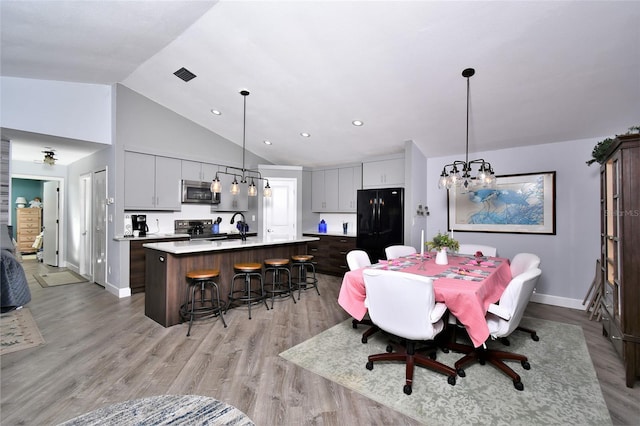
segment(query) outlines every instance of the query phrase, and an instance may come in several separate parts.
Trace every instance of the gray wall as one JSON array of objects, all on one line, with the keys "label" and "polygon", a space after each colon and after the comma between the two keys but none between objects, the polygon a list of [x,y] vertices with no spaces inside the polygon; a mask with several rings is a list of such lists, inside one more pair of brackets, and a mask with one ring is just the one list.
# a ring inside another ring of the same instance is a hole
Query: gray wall
[{"label": "gray wall", "polygon": [[[587,166],[584,162],[591,158],[591,152],[598,139],[581,140],[470,154],[468,158],[483,158],[490,161],[498,175],[556,171],[556,235],[513,234],[491,233],[455,232],[454,237],[463,243],[475,242],[498,247],[499,257],[512,258],[517,252],[531,252],[540,256],[543,274],[538,284],[533,300],[559,305],[579,308],[594,276],[596,260],[599,256],[599,172],[597,166]],[[427,202],[431,213],[428,219],[426,235],[430,238],[438,232],[447,230],[447,192],[436,187],[443,165],[461,157],[450,157],[428,158]]]}]

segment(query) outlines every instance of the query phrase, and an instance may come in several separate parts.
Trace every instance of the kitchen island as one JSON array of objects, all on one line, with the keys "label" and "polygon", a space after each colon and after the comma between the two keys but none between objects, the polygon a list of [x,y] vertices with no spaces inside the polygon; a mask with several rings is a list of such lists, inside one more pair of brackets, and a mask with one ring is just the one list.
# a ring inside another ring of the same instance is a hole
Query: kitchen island
[{"label": "kitchen island", "polygon": [[205,241],[199,240],[150,243],[144,244],[146,268],[145,291],[145,315],[166,327],[181,323],[179,310],[186,294],[186,273],[191,270],[217,268],[221,271],[217,280],[221,300],[226,303],[231,281],[234,274],[233,265],[239,262],[252,262],[261,263],[268,258],[290,258],[293,254],[307,254],[307,243],[317,241],[318,237],[301,237],[290,239],[277,239],[258,237],[248,237],[246,241],[238,240]]}]

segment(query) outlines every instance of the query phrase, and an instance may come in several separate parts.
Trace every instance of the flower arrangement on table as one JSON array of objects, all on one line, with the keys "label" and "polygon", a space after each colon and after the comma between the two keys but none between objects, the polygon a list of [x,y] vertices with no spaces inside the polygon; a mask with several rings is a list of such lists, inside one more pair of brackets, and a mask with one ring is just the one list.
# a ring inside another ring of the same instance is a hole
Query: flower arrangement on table
[{"label": "flower arrangement on table", "polygon": [[433,237],[431,241],[426,242],[425,244],[429,250],[434,249],[439,252],[443,248],[447,248],[454,252],[458,251],[459,247],[459,242],[449,235],[438,232],[438,234]]}]

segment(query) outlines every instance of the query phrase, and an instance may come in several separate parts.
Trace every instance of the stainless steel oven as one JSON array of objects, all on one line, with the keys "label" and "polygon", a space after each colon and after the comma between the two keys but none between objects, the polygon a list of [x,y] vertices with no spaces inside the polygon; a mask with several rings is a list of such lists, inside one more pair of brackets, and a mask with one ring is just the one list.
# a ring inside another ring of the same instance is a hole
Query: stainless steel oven
[{"label": "stainless steel oven", "polygon": [[210,191],[210,182],[202,182],[198,181],[182,180],[182,203],[199,204],[216,204],[220,203],[220,193],[215,194]]}]

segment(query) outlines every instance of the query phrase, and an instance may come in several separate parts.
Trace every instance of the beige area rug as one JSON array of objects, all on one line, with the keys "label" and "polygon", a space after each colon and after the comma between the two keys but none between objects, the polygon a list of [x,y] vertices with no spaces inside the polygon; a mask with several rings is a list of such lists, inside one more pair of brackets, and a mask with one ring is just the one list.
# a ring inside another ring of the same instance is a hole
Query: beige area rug
[{"label": "beige area rug", "polygon": [[34,277],[38,282],[44,288],[48,287],[87,282],[87,279],[78,274],[74,272],[69,270],[64,270],[66,271],[43,273],[45,274],[34,274]]},{"label": "beige area rug", "polygon": [[44,344],[45,342],[29,309],[27,308],[22,308],[5,313],[0,316],[0,345],[1,343],[0,355],[34,347]]},{"label": "beige area rug", "polygon": [[[455,386],[448,385],[446,376],[418,366],[414,373],[413,392],[410,396],[403,393],[405,366],[399,362],[375,363],[372,371],[365,369],[368,355],[384,352],[389,339],[379,332],[370,337],[367,344],[361,344],[361,334],[365,328],[353,329],[349,319],[280,354],[284,358],[302,367],[428,425],[527,425],[611,425],[611,420],[586,344],[583,331],[579,326],[525,317],[521,324],[536,330],[541,340],[534,342],[528,333],[513,333],[509,338],[511,345],[507,348],[497,341],[487,342],[490,346],[528,355],[531,370],[524,370],[518,362],[510,363],[521,377],[525,390],[517,391],[508,377],[491,365],[474,364],[465,368],[466,378],[458,377]],[[452,352],[445,354],[438,351],[437,360],[452,366],[462,355]]]}]

